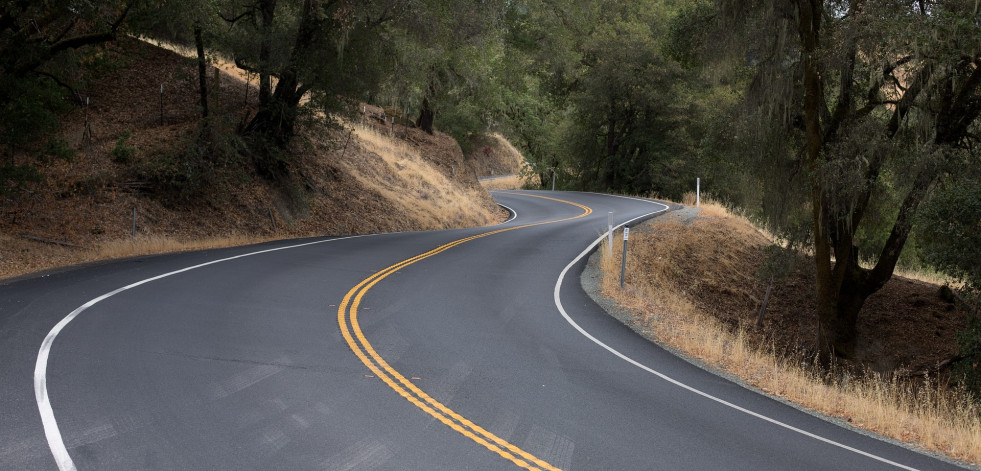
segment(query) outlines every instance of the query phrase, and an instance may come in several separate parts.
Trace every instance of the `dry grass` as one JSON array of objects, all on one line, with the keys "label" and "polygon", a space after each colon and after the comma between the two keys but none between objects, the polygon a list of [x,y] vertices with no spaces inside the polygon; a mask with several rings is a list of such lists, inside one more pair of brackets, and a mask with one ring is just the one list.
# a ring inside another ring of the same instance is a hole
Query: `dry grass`
[{"label": "dry grass", "polygon": [[895,271],[895,275],[914,280],[920,281],[931,284],[940,285],[948,285],[955,289],[964,287],[963,282],[959,282],[952,280],[950,276],[927,269],[917,269],[901,267],[897,267]]},{"label": "dry grass", "polygon": [[[356,182],[357,190],[344,191],[345,207],[330,206],[315,211],[319,213],[342,210],[346,212],[331,218],[339,228],[305,228],[304,221],[322,218],[307,218],[293,225],[282,223],[272,230],[255,230],[237,231],[226,222],[209,225],[233,235],[198,233],[168,234],[166,229],[149,227],[150,220],[165,219],[167,214],[152,204],[129,202],[140,206],[141,222],[140,232],[135,239],[117,234],[106,237],[89,237],[83,241],[66,230],[79,222],[68,219],[78,211],[59,211],[62,235],[44,235],[64,241],[86,245],[82,247],[59,246],[0,232],[0,279],[76,264],[135,256],[244,245],[282,238],[330,233],[360,233],[399,230],[427,230],[490,225],[506,218],[477,183],[461,183],[466,174],[453,179],[454,168],[463,173],[462,155],[423,158],[419,150],[407,141],[390,137],[371,128],[358,127],[351,145],[358,148],[356,152],[349,149],[346,158],[334,160],[346,175],[342,177]],[[258,211],[252,216],[267,224],[271,214],[283,216],[279,211]],[[430,147],[429,152],[446,152],[447,143],[440,140]],[[440,167],[444,160],[459,163],[442,165],[449,170]],[[247,221],[238,227],[251,227]],[[128,220],[120,227],[128,227]]]},{"label": "dry grass", "polygon": [[[234,61],[215,53],[212,51],[206,51],[209,65],[235,77],[245,83],[247,78],[254,84],[258,83],[255,75],[247,75],[245,71],[234,64]],[[146,37],[138,37],[139,40],[170,51],[187,58],[197,59],[197,53],[195,48],[174,43],[156,38]],[[276,77],[270,77],[274,88],[278,80]]]},{"label": "dry grass", "polygon": [[[705,217],[717,217],[721,218],[734,217],[737,216],[723,204],[715,199],[709,194],[702,194],[699,199],[699,205],[698,207],[701,211],[701,215]],[[683,195],[681,203],[687,206],[696,206],[696,196],[694,192],[688,192]]]},{"label": "dry grass", "polygon": [[[845,420],[856,426],[970,463],[981,463],[981,412],[973,402],[959,393],[921,384],[885,380],[877,375],[858,377],[841,376],[834,381],[798,358],[779,357],[747,340],[747,331],[742,327],[727,326],[702,311],[691,296],[690,277],[681,284],[683,274],[671,257],[708,258],[713,251],[730,249],[693,240],[692,231],[683,231],[684,222],[668,219],[631,233],[631,247],[628,253],[628,275],[625,288],[620,289],[618,283],[621,247],[616,243],[612,256],[602,247],[603,293],[632,311],[639,324],[649,329],[657,340],[734,375],[766,393],[778,396],[824,414]],[[716,211],[704,211],[713,206],[704,204],[701,218],[693,223],[696,229],[705,230],[725,225],[732,231],[752,231],[751,225],[726,225],[724,219],[736,217],[721,209],[721,216],[708,216]],[[698,276],[740,268],[710,265],[714,268]]]},{"label": "dry grass", "polygon": [[[107,48],[108,57],[120,66],[95,78],[87,90],[94,104],[87,115],[95,137],[89,145],[80,138],[85,115],[76,107],[61,118],[65,137],[78,153],[74,161],[50,161],[39,168],[48,178],[27,192],[0,200],[0,279],[81,263],[137,255],[243,244],[273,239],[482,226],[507,219],[468,169],[460,145],[441,132],[430,135],[415,129],[400,130],[397,137],[361,133],[365,140],[351,138],[350,147],[343,146],[348,134],[337,131],[306,133],[291,151],[291,179],[273,185],[252,171],[246,162],[216,169],[215,184],[178,202],[163,185],[144,175],[151,162],[165,162],[180,153],[200,124],[195,67],[184,56],[124,37]],[[245,105],[246,87],[232,65],[218,59],[212,65],[224,69],[219,86],[212,89],[216,115],[235,121],[254,111],[255,90]],[[113,161],[111,151],[122,134],[129,133],[136,154],[130,162]],[[156,118],[160,83],[167,84],[166,123],[160,124]],[[136,242],[130,238],[133,210],[138,212]],[[73,247],[31,240],[27,237],[65,242]],[[379,112],[369,105],[369,118]]]},{"label": "dry grass", "polygon": [[91,262],[138,256],[247,245],[275,239],[268,237],[241,235],[185,240],[159,235],[139,235],[135,238],[111,240],[94,247],[65,247],[46,244],[0,234],[0,248],[4,254],[18,254],[28,255],[33,252],[37,257],[24,256],[18,257],[0,256],[0,279],[61,267]]},{"label": "dry grass", "polygon": [[[938,285],[949,284],[953,286],[960,286],[953,282],[949,276],[927,268],[911,268],[898,266],[893,274],[901,277]],[[709,194],[701,195],[700,204],[701,214],[706,217],[730,218],[735,217],[749,223],[748,219],[742,215],[736,214],[729,208],[715,199]],[[761,227],[756,227],[757,231],[772,243],[783,245],[787,242],[776,235]],[[686,192],[681,203],[687,206],[695,206],[696,202],[695,192]],[[869,269],[874,265],[874,261],[863,261],[862,265]],[[810,247],[805,247],[803,252],[809,255],[813,252]]]},{"label": "dry grass", "polygon": [[[484,190],[480,187],[470,188],[452,184],[446,175],[427,161],[416,149],[405,141],[392,139],[372,127],[355,126],[354,133],[367,153],[377,157],[367,165],[347,165],[347,171],[367,188],[399,206],[395,211],[403,217],[416,221],[425,229],[441,229],[453,227],[494,224],[498,216],[496,209],[487,205],[481,194]],[[452,167],[452,174],[463,170],[463,166]]]},{"label": "dry grass", "polygon": [[478,176],[508,175],[520,173],[527,163],[520,151],[516,148],[502,135],[498,133],[488,135],[475,138],[471,143],[472,149],[466,158],[467,165]]},{"label": "dry grass", "polygon": [[527,187],[529,177],[525,177],[520,175],[512,175],[505,177],[497,178],[485,181],[481,181],[481,185],[487,190],[519,190]]},{"label": "dry grass", "polygon": [[178,252],[248,245],[274,240],[274,238],[243,235],[230,236],[191,240],[179,240],[164,236],[146,236],[133,239],[117,240],[108,242],[94,250],[92,254],[94,260],[107,260],[135,256]]}]

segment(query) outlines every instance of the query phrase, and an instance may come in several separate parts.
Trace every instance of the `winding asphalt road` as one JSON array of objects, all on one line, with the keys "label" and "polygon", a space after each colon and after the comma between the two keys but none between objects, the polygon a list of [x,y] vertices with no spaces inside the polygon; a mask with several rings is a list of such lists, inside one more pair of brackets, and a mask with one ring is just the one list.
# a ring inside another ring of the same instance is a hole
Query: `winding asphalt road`
[{"label": "winding asphalt road", "polygon": [[452,470],[561,469],[570,470],[957,469],[951,464],[836,426],[703,371],[645,341],[604,312],[584,294],[577,279],[587,250],[605,231],[608,211],[615,211],[616,224],[657,214],[666,207],[650,201],[580,193],[498,192],[494,197],[517,214],[504,225],[477,229],[288,241],[230,249],[141,258],[89,266],[0,284],[0,469],[193,470]]}]

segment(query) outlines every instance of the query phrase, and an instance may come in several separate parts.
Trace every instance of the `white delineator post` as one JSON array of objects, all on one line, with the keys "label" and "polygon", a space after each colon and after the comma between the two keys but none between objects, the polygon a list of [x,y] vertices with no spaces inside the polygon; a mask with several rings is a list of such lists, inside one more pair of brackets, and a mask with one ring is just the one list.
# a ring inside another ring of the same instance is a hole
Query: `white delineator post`
[{"label": "white delineator post", "polygon": [[700,178],[696,178],[696,207],[700,207]]},{"label": "white delineator post", "polygon": [[608,247],[609,255],[612,256],[613,252],[612,253],[613,227],[613,213],[611,210],[608,214]]}]

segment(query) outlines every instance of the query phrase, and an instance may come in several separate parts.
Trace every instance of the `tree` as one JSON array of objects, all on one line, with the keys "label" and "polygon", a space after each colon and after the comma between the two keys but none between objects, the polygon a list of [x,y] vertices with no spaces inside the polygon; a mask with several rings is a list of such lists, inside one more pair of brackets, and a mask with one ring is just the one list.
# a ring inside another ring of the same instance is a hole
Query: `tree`
[{"label": "tree", "polygon": [[39,181],[42,177],[35,167],[36,159],[52,156],[66,158],[71,156],[70,148],[54,134],[59,125],[56,113],[65,107],[64,95],[68,92],[76,104],[82,101],[66,71],[72,71],[78,62],[68,54],[112,41],[121,30],[130,8],[128,3],[113,1],[92,3],[88,2],[54,1],[42,2],[18,0],[0,3],[0,140],[3,144],[0,166],[0,195],[16,190],[27,183]]},{"label": "tree", "polygon": [[514,77],[508,73],[513,58],[505,39],[509,29],[508,16],[518,7],[511,2],[496,0],[461,4],[432,0],[417,0],[410,3],[401,17],[389,25],[387,32],[395,45],[395,62],[389,79],[385,81],[377,98],[386,104],[418,112],[417,125],[429,132],[435,125],[452,136],[466,149],[473,138],[502,123],[503,100]]},{"label": "tree", "polygon": [[[965,0],[944,2],[856,0],[846,1],[802,0],[769,3],[739,2],[721,4],[728,26],[744,31],[766,25],[740,56],[752,57],[759,74],[755,83],[767,85],[748,95],[764,108],[772,126],[801,135],[784,141],[797,156],[794,169],[805,176],[815,259],[818,301],[818,347],[829,356],[851,357],[854,353],[857,320],[864,302],[890,279],[912,231],[917,212],[933,187],[977,149],[981,93],[981,31],[976,3]],[[892,221],[869,269],[860,264],[862,230],[876,219]],[[885,186],[893,187],[897,200],[887,205],[879,204]],[[875,208],[891,208],[886,214],[874,214]]]},{"label": "tree", "polygon": [[62,53],[88,46],[100,44],[114,40],[130,9],[130,4],[122,2],[79,3],[66,1],[38,2],[20,0],[4,3],[0,10],[0,76],[23,78],[30,74],[43,74],[42,67]]},{"label": "tree", "polygon": [[653,29],[661,19],[654,15],[647,17],[638,14],[650,12],[650,5],[630,4],[639,10],[621,12],[597,25],[582,46],[582,68],[576,88],[571,94],[570,101],[575,110],[573,135],[568,137],[575,147],[583,188],[636,193],[663,192],[673,178],[671,165],[664,165],[680,153],[672,134],[679,126],[678,90],[673,85],[681,82],[683,73],[678,65],[661,56],[659,40],[664,34]]},{"label": "tree", "polygon": [[[277,148],[284,148],[294,136],[297,122],[303,111],[303,99],[310,94],[312,102],[324,105],[335,102],[338,96],[357,96],[357,90],[368,88],[380,78],[377,66],[386,56],[377,50],[387,45],[369,34],[376,28],[397,17],[404,5],[397,0],[373,2],[356,2],[348,0],[256,0],[250,4],[231,3],[223,9],[222,16],[231,29],[224,39],[224,49],[230,52],[240,67],[257,73],[259,77],[259,110],[244,128],[244,133]],[[265,168],[274,173],[283,169]]]},{"label": "tree", "polygon": [[510,93],[514,104],[509,106],[509,118],[517,128],[515,134],[544,183],[550,181],[553,170],[560,175],[559,182],[575,188],[638,193],[658,193],[680,197],[682,192],[680,182],[687,177],[689,142],[689,87],[698,77],[664,54],[666,34],[673,11],[659,2],[582,2],[554,0],[528,6],[515,17],[509,41],[531,58],[526,83],[518,86],[524,93]]}]

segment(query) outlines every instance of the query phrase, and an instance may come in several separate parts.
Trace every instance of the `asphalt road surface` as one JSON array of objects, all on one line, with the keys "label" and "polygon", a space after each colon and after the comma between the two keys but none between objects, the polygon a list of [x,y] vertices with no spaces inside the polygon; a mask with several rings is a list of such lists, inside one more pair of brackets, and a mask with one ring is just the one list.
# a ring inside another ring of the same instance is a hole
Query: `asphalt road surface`
[{"label": "asphalt road surface", "polygon": [[517,214],[511,221],[491,228],[286,241],[247,247],[140,258],[88,266],[0,284],[0,469],[5,470],[244,470],[486,470],[529,469],[602,470],[828,470],[955,469],[951,464],[836,426],[703,371],[645,341],[604,312],[583,293],[578,278],[586,251],[606,230],[608,211],[614,211],[616,225],[664,211],[665,206],[649,201],[590,194],[554,192],[496,192],[494,198]]}]

